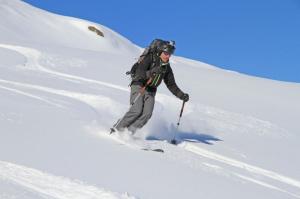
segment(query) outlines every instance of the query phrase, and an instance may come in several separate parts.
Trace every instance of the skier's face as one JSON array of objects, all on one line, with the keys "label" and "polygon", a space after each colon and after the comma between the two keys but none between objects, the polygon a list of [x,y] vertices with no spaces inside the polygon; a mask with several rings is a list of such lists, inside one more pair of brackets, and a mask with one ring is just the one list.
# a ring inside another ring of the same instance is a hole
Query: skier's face
[{"label": "skier's face", "polygon": [[166,52],[162,52],[160,56],[161,60],[164,62],[168,62],[171,55],[170,53]]}]

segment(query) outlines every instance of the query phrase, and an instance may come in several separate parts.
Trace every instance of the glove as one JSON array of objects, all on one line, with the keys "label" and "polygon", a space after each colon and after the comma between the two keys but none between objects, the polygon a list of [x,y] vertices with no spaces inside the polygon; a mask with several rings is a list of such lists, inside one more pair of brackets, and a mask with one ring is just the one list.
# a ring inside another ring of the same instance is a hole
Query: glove
[{"label": "glove", "polygon": [[189,101],[189,95],[186,93],[185,92],[181,99],[185,102]]}]

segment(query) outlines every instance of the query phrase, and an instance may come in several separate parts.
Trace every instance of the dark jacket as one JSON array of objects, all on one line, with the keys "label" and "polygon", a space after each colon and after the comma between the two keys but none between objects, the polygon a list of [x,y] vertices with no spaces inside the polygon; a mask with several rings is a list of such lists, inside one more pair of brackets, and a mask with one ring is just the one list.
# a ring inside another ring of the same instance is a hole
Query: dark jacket
[{"label": "dark jacket", "polygon": [[153,57],[156,55],[150,55],[145,57],[141,63],[137,66],[135,73],[135,75],[132,82],[133,85],[139,85],[144,86],[149,78],[152,78],[152,82],[148,85],[146,89],[151,92],[156,92],[158,86],[161,84],[161,83],[163,79],[168,89],[176,96],[181,99],[182,98],[184,94],[178,87],[175,81],[174,75],[171,67],[169,63],[163,63],[160,57]]}]

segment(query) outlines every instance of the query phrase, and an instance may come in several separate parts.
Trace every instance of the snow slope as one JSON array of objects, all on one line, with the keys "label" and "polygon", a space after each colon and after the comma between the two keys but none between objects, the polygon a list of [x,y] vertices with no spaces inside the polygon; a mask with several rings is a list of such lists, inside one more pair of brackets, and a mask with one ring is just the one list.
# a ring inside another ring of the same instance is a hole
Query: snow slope
[{"label": "snow slope", "polygon": [[[300,90],[299,84],[276,81],[248,76],[231,71],[226,71],[204,63],[174,56],[171,61],[178,85],[192,97],[186,105],[179,130],[175,128],[182,102],[175,98],[164,85],[160,87],[156,99],[155,111],[151,120],[135,137],[125,136],[113,137],[107,136],[107,130],[128,109],[129,81],[124,74],[130,67],[142,49],[117,33],[101,25],[88,21],[53,14],[39,9],[17,0],[0,0],[0,136],[0,198],[49,198],[53,199],[78,198],[92,199],[97,198],[204,198],[217,199],[246,198],[279,199],[300,198],[299,146]],[[137,150],[141,146],[163,147],[165,154]],[[177,147],[156,139],[170,140],[175,134],[182,141]],[[104,37],[100,37],[87,29],[92,24],[104,33]]]}]

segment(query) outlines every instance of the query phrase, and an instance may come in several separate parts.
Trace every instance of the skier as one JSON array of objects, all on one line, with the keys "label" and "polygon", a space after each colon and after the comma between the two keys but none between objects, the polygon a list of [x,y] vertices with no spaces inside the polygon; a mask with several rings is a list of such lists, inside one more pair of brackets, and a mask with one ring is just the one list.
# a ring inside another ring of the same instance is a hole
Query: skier
[{"label": "skier", "polygon": [[136,66],[134,73],[132,76],[130,99],[131,106],[127,113],[120,119],[117,122],[111,130],[111,134],[117,131],[121,132],[126,129],[133,134],[139,129],[143,127],[148,121],[151,118],[154,106],[157,88],[161,83],[163,79],[168,89],[177,97],[185,102],[189,101],[189,95],[181,91],[176,84],[172,70],[170,66],[169,60],[171,56],[175,50],[175,41],[165,41],[159,40],[160,42],[153,53],[150,53],[146,55],[135,64]]}]

